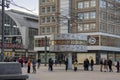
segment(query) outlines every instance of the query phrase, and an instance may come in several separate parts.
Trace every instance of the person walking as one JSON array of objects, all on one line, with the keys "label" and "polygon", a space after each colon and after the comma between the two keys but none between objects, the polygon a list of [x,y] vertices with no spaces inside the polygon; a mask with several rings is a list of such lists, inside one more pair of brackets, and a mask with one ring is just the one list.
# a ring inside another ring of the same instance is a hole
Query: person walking
[{"label": "person walking", "polygon": [[39,69],[41,63],[41,59],[38,59],[37,61],[38,65],[37,68]]},{"label": "person walking", "polygon": [[78,61],[76,59],[74,62],[74,71],[77,71]]},{"label": "person walking", "polygon": [[88,58],[84,60],[84,70],[87,71],[89,70],[89,62]]},{"label": "person walking", "polygon": [[67,72],[68,68],[68,57],[65,61],[65,69]]},{"label": "person walking", "polygon": [[49,66],[48,70],[53,71],[53,61],[51,57],[49,60]]},{"label": "person walking", "polygon": [[20,57],[18,62],[22,65],[20,66],[23,67],[23,59],[21,58]]},{"label": "person walking", "polygon": [[119,70],[120,64],[118,60],[116,64],[117,72],[119,72]]},{"label": "person walking", "polygon": [[33,73],[36,73],[36,60],[37,59],[33,58],[32,63],[33,69]]},{"label": "person walking", "polygon": [[100,62],[100,70],[102,73],[103,63],[103,59],[101,59]]},{"label": "person walking", "polygon": [[103,64],[104,66],[104,72],[107,72],[108,70],[108,63],[106,59],[105,59]]},{"label": "person walking", "polygon": [[109,59],[108,62],[109,72],[113,72],[112,67],[112,60]]},{"label": "person walking", "polygon": [[90,66],[91,67],[91,71],[93,71],[94,61],[95,60],[91,59]]},{"label": "person walking", "polygon": [[27,62],[27,64],[28,70],[27,68],[27,73],[30,73],[31,66],[31,62],[29,58]]}]

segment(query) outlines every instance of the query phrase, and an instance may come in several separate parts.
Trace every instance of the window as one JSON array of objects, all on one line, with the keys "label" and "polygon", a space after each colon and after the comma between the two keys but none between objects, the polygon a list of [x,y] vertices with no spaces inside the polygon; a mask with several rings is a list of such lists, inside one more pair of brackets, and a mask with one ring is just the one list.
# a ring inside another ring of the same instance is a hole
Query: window
[{"label": "window", "polygon": [[45,21],[45,17],[42,17],[42,23],[43,23],[47,22]]},{"label": "window", "polygon": [[52,31],[53,33],[57,30],[56,29],[55,27],[52,27]]},{"label": "window", "polygon": [[50,33],[50,27],[47,27],[47,33]]},{"label": "window", "polygon": [[45,0],[42,0],[42,2],[45,2]]},{"label": "window", "polygon": [[55,6],[52,6],[52,12],[55,12],[56,10]]},{"label": "window", "polygon": [[91,7],[95,7],[96,5],[96,0],[91,0],[90,4],[91,2]]},{"label": "window", "polygon": [[88,8],[89,6],[89,1],[85,1],[84,4],[84,8]]},{"label": "window", "polygon": [[42,27],[41,30],[42,33],[45,33],[45,27]]},{"label": "window", "polygon": [[42,7],[42,13],[45,13],[45,7]]},{"label": "window", "polygon": [[47,22],[50,22],[50,17],[47,17]]},{"label": "window", "polygon": [[50,12],[50,7],[51,6],[47,7],[47,12]]},{"label": "window", "polygon": [[83,31],[83,25],[82,24],[78,24],[78,32],[81,31]]},{"label": "window", "polygon": [[78,19],[83,19],[83,13],[78,13]]},{"label": "window", "polygon": [[78,2],[78,9],[81,8],[79,9],[83,8],[83,2]]},{"label": "window", "polygon": [[55,20],[55,16],[52,16],[52,22],[53,22],[57,21]]},{"label": "window", "polygon": [[89,29],[89,24],[84,24],[84,31],[88,31]]},{"label": "window", "polygon": [[120,0],[116,0],[116,2],[120,2]]},{"label": "window", "polygon": [[90,12],[90,18],[92,19],[96,18],[96,12]]},{"label": "window", "polygon": [[84,19],[89,19],[89,12],[85,13],[84,14]]},{"label": "window", "polygon": [[100,7],[102,8],[106,8],[106,1],[102,0],[100,0]]},{"label": "window", "polygon": [[96,25],[97,24],[93,23],[91,24],[90,25],[90,30],[95,30],[96,26]]}]

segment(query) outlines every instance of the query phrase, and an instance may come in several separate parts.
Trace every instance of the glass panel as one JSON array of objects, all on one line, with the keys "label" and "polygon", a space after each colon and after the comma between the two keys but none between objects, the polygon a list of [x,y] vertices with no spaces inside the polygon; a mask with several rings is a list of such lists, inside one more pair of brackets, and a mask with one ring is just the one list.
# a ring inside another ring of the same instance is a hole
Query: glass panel
[{"label": "glass panel", "polygon": [[91,0],[90,4],[91,2],[91,7],[95,7],[96,5],[96,0]]},{"label": "glass panel", "polygon": [[89,6],[89,1],[85,1],[84,4],[84,8],[88,8]]},{"label": "glass panel", "polygon": [[89,30],[89,24],[84,24],[84,30],[87,31]]},{"label": "glass panel", "polygon": [[97,24],[93,23],[91,24],[90,25],[90,30],[95,30],[96,26],[96,25]]},{"label": "glass panel", "polygon": [[91,19],[96,18],[96,12],[90,12],[90,17]]},{"label": "glass panel", "polygon": [[83,2],[78,2],[78,9],[81,8],[83,8]]},{"label": "glass panel", "polygon": [[89,13],[84,13],[84,19],[89,19]]},{"label": "glass panel", "polygon": [[78,24],[78,32],[81,31],[83,31],[83,25],[82,24]]}]

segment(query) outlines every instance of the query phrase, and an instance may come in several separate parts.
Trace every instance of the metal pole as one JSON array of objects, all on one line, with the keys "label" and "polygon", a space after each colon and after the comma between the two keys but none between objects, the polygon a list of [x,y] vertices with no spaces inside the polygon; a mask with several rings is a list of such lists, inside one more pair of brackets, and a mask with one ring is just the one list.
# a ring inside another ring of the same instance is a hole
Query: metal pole
[{"label": "metal pole", "polygon": [[44,42],[45,46],[44,44],[45,48],[45,67],[47,63],[47,36],[45,36],[45,41]]},{"label": "metal pole", "polygon": [[4,60],[4,23],[5,19],[4,18],[5,14],[4,9],[5,11],[4,6],[4,0],[2,0],[2,41],[1,54],[1,59],[2,63]]}]

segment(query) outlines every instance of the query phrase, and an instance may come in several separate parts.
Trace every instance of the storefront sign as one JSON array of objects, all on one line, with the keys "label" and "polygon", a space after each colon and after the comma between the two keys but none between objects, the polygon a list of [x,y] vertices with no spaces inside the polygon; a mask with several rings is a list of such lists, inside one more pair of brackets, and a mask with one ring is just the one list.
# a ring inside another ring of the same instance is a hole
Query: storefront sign
[{"label": "storefront sign", "polygon": [[65,52],[67,51],[70,52],[68,51],[73,52],[86,52],[87,50],[87,44],[86,46],[87,42],[87,36],[82,34],[72,34],[68,33],[70,34],[54,34],[51,36],[50,43],[50,51],[51,51],[55,52],[53,51],[58,52]]}]

